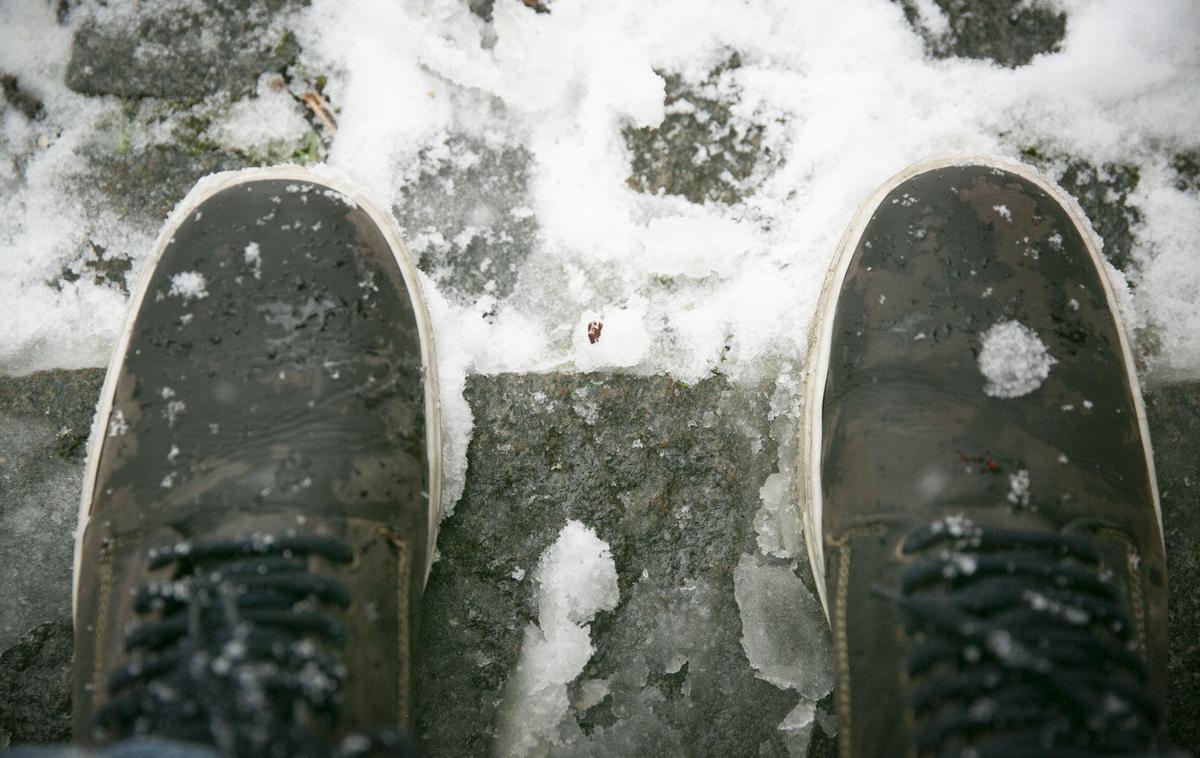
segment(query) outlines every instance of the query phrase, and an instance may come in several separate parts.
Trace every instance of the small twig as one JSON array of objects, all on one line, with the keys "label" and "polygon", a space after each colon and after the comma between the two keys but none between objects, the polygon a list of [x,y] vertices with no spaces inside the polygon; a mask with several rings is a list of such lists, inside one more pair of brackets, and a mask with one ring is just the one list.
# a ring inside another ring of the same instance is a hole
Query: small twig
[{"label": "small twig", "polygon": [[328,131],[331,137],[336,135],[337,129],[335,119],[326,102],[319,92],[309,90],[301,97],[308,108],[309,108]]}]

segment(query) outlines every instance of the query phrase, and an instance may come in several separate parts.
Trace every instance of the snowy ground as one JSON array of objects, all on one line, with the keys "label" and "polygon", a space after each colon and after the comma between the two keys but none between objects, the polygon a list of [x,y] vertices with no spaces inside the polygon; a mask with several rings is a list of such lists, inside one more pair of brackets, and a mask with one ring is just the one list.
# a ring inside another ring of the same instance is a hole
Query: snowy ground
[{"label": "snowy ground", "polygon": [[[424,722],[433,749],[562,755],[621,749],[618,737],[643,736],[666,752],[694,748],[703,728],[684,711],[711,712],[693,683],[731,681],[729,695],[752,699],[726,731],[758,740],[767,755],[803,754],[827,692],[828,640],[811,621],[811,584],[792,522],[791,428],[807,327],[835,242],[860,201],[887,177],[914,161],[946,152],[995,154],[1037,164],[1079,198],[1129,285],[1130,323],[1149,386],[1200,379],[1200,264],[1191,251],[1200,219],[1200,5],[1182,0],[1023,0],[1011,4],[942,0],[729,3],[712,0],[549,1],[540,12],[515,0],[219,2],[215,0],[0,0],[0,317],[0,375],[102,366],[121,323],[127,294],[165,213],[199,174],[244,165],[325,159],[391,205],[426,276],[437,326],[448,421],[448,492],[464,511],[450,519],[431,591],[434,617],[462,574],[454,546],[495,550],[510,527],[495,500],[514,496],[468,448],[519,457],[532,438],[578,458],[589,444],[631,467],[622,485],[580,487],[580,469],[512,560],[475,567],[512,577],[487,619],[471,619],[493,661],[477,661],[486,728],[468,740],[461,725]],[[711,430],[714,461],[753,461],[753,481],[708,483],[737,499],[736,524],[717,521],[700,489],[686,502],[662,482],[709,481],[682,457],[657,470],[636,455],[652,443],[677,452],[670,422]],[[658,499],[677,526],[730,532],[709,564],[666,561],[677,546],[607,513]],[[542,439],[537,421],[518,418],[511,440],[474,426],[525,402],[529,419],[569,416],[581,447]],[[592,545],[587,586],[567,587],[561,544]],[[735,635],[698,639],[683,619],[707,615]],[[677,410],[654,394],[666,375],[695,411]],[[800,618],[776,618],[762,597],[781,592]],[[642,640],[620,638],[614,618],[644,620]],[[495,542],[477,541],[456,520],[494,531]],[[51,430],[8,436],[37,447]]]}]

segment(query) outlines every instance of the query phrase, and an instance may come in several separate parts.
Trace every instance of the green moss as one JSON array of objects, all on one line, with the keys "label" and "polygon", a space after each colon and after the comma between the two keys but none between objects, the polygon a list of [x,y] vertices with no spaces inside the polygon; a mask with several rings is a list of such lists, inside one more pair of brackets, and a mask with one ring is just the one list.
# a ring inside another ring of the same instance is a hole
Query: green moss
[{"label": "green moss", "polygon": [[307,165],[321,161],[321,145],[320,140],[316,132],[310,131],[303,139],[291,154],[291,158],[303,165]]}]

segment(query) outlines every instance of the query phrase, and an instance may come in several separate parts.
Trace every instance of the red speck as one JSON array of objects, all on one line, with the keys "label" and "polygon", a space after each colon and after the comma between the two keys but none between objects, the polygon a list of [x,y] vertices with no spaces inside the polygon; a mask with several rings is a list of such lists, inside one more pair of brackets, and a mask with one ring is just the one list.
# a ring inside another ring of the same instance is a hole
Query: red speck
[{"label": "red speck", "polygon": [[603,321],[590,321],[587,326],[587,333],[590,344],[595,344],[600,338],[603,326]]},{"label": "red speck", "polygon": [[999,471],[1000,467],[998,462],[994,460],[987,460],[987,470],[994,472]]}]

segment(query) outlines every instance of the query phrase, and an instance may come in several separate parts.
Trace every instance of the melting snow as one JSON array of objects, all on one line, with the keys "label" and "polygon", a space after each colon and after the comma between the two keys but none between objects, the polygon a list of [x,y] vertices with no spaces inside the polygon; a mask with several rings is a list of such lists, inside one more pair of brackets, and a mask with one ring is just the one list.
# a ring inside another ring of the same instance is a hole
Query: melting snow
[{"label": "melting snow", "polygon": [[569,521],[562,529],[556,541],[544,551],[535,570],[533,579],[537,583],[538,623],[527,627],[519,659],[506,687],[497,753],[504,756],[524,756],[554,743],[560,721],[567,717],[569,705],[567,686],[578,677],[593,653],[588,626],[598,611],[615,608],[619,595],[615,565],[608,544],[598,538],[595,531],[576,521]]},{"label": "melting snow", "polygon": [[1036,390],[1048,376],[1051,367],[1056,361],[1048,352],[1046,347],[1035,332],[1017,321],[1006,321],[995,324],[984,334],[978,364],[980,371],[987,380],[985,391],[990,396],[1001,398],[1014,398],[1023,396]]}]

